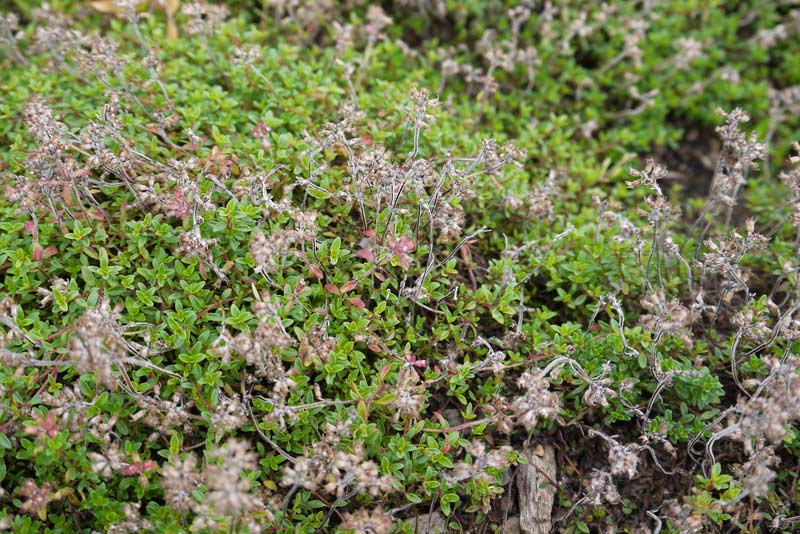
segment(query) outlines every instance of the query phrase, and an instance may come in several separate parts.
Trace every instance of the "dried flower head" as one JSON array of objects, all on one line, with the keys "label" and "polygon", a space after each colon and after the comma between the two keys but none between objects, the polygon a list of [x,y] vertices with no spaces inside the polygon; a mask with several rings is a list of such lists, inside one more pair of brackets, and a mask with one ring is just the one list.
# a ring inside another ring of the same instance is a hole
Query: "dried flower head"
[{"label": "dried flower head", "polygon": [[424,395],[422,389],[419,384],[419,376],[412,366],[402,366],[397,385],[395,389],[395,397],[391,404],[395,410],[394,418],[397,422],[401,415],[407,415],[414,419],[419,417],[421,408],[424,401]]},{"label": "dried flower head", "polygon": [[675,335],[687,345],[692,346],[692,335],[690,327],[696,319],[695,314],[689,309],[684,306],[676,299],[666,300],[662,289],[660,288],[642,298],[640,302],[643,308],[650,313],[640,316],[640,324],[656,336],[661,333]]},{"label": "dried flower head", "polygon": [[78,322],[74,333],[69,342],[70,358],[78,373],[94,373],[99,382],[110,387],[114,385],[114,377],[112,373],[112,367],[123,360],[127,352],[127,347],[121,334],[117,321],[118,309],[110,309],[108,300],[102,300],[96,308],[87,310]]},{"label": "dried flower head", "polygon": [[209,452],[209,459],[216,461],[208,464],[205,474],[205,480],[208,488],[207,499],[207,504],[214,513],[226,516],[238,515],[255,508],[260,504],[257,499],[250,491],[250,479],[244,475],[244,471],[256,469],[257,465],[257,457],[250,449],[250,445],[245,441],[231,438],[223,446]]},{"label": "dried flower head", "polygon": [[268,238],[259,228],[254,232],[250,247],[250,252],[255,262],[255,268],[256,272],[273,272],[277,270],[284,258],[290,254],[291,247],[296,241],[297,237],[293,230],[276,230]]},{"label": "dried flower head", "polygon": [[211,4],[204,1],[195,1],[181,4],[181,12],[190,19],[185,26],[185,30],[189,35],[198,34],[202,34],[209,35],[224,22],[228,15],[228,9],[225,4]]},{"label": "dried flower head", "polygon": [[59,498],[58,494],[53,492],[53,485],[47,482],[39,486],[31,479],[27,479],[18,490],[19,494],[27,499],[21,503],[20,510],[24,513],[38,517],[42,520],[46,520],[47,510],[48,503]]},{"label": "dried flower head", "polygon": [[755,441],[763,435],[770,442],[774,444],[780,443],[787,432],[787,425],[792,422],[800,420],[800,375],[797,371],[800,364],[800,360],[794,356],[783,362],[774,359],[766,360],[772,371],[769,376],[764,382],[760,395],[745,399],[740,399],[736,409],[740,413],[739,428],[739,436],[745,443],[746,449],[751,450]]},{"label": "dried flower head", "polygon": [[637,178],[637,180],[631,181],[627,181],[626,184],[629,188],[635,188],[643,185],[652,189],[657,196],[661,196],[663,194],[657,181],[664,179],[668,173],[665,165],[660,164],[656,164],[653,159],[647,159],[643,170],[637,170],[632,167],[629,168],[629,174]]},{"label": "dried flower head", "polygon": [[517,423],[522,425],[529,431],[533,430],[541,417],[551,418],[557,416],[560,408],[560,400],[559,395],[549,390],[550,382],[539,369],[533,369],[524,373],[518,380],[518,385],[525,390],[524,394],[517,397],[513,400],[511,407],[517,419]]},{"label": "dried flower head", "polygon": [[693,62],[704,57],[703,47],[703,43],[693,37],[681,37],[675,41],[675,45],[678,51],[674,58],[676,68],[680,70],[688,69]]},{"label": "dried flower head", "polygon": [[621,498],[612,478],[611,474],[605,471],[595,470],[588,481],[588,490],[586,496],[587,502],[593,506],[597,507],[601,506],[605,503],[613,505],[619,503]]},{"label": "dried flower head", "polygon": [[161,485],[165,492],[165,498],[168,503],[181,509],[185,509],[187,505],[185,504],[190,497],[192,492],[196,489],[202,480],[201,474],[197,468],[197,457],[193,454],[189,454],[182,460],[177,457],[173,457],[168,464],[163,467],[162,471],[163,475]]},{"label": "dried flower head", "polygon": [[634,478],[637,473],[639,454],[642,447],[636,443],[632,443],[627,445],[616,444],[609,447],[609,462],[611,466],[611,473],[618,476],[623,475],[630,479]]},{"label": "dried flower head", "polygon": [[362,509],[352,513],[345,513],[340,528],[345,531],[351,531],[355,534],[388,534],[391,530],[393,523],[392,519],[380,508],[370,510]]},{"label": "dried flower head", "polygon": [[457,463],[448,479],[450,483],[454,484],[464,480],[476,478],[491,483],[495,482],[498,472],[507,468],[511,463],[509,456],[513,449],[511,446],[504,446],[491,450],[487,451],[486,446],[482,441],[474,440],[464,448],[470,456],[470,462],[464,461]]}]

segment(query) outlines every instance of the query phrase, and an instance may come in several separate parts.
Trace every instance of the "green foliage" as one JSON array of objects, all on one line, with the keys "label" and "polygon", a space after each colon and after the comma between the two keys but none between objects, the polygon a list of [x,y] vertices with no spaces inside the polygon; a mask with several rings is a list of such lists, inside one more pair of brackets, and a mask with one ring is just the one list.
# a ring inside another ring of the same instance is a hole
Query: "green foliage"
[{"label": "green foliage", "polygon": [[[396,3],[390,25],[375,6],[339,2],[324,11],[314,1],[285,12],[268,2],[234,2],[226,22],[216,9],[184,3],[177,39],[168,38],[165,11],[96,13],[64,1],[42,15],[32,1],[14,3],[19,20],[3,17],[0,117],[0,170],[6,195],[0,203],[0,399],[0,525],[14,532],[163,532],[368,531],[434,510],[465,533],[498,526],[515,506],[504,501],[529,443],[558,444],[559,494],[553,515],[567,532],[589,532],[613,526],[631,531],[655,520],[676,533],[695,520],[711,532],[772,522],[789,529],[799,503],[780,504],[796,485],[797,419],[775,385],[795,387],[796,318],[797,188],[783,162],[800,130],[795,110],[800,40],[768,34],[779,26],[796,34],[797,12],[780,3],[669,1],[657,2],[572,3],[526,10],[515,2],[469,2]],[[669,489],[642,508],[642,486],[666,474]],[[771,142],[758,170],[741,153],[759,150],[750,132]],[[678,167],[672,177],[642,158],[652,155]],[[712,130],[723,123],[740,138],[716,141]],[[622,449],[635,459],[633,473],[613,461]],[[748,110],[751,125],[725,114],[738,106]],[[746,417],[755,414],[779,427],[761,428]],[[740,443],[715,460],[719,442]]]}]

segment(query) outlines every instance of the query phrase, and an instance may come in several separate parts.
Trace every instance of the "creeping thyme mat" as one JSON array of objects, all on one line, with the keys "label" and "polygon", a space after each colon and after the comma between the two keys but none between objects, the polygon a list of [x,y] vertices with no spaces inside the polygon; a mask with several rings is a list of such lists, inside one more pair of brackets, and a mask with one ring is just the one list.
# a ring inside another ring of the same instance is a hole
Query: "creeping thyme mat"
[{"label": "creeping thyme mat", "polygon": [[614,533],[795,532],[800,528],[800,144],[800,8],[793,2],[447,0],[202,2],[117,0],[90,2],[14,0],[0,3],[0,216],[0,531],[19,533],[235,533],[312,532]]}]

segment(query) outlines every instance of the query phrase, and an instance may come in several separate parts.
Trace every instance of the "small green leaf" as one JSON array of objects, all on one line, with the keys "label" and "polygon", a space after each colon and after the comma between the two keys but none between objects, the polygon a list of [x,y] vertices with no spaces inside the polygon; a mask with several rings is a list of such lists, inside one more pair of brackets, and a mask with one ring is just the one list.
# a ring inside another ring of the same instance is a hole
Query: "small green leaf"
[{"label": "small green leaf", "polygon": [[440,503],[440,507],[445,516],[449,516],[451,512],[451,507],[450,503],[442,500]]},{"label": "small green leaf", "polygon": [[423,482],[423,488],[429,493],[439,488],[440,484],[438,480],[427,480]]},{"label": "small green leaf", "polygon": [[136,293],[137,297],[141,303],[142,303],[146,306],[152,306],[154,302],[153,301],[150,295],[146,292],[141,290],[137,290]]},{"label": "small green leaf", "polygon": [[491,310],[491,314],[494,319],[499,323],[503,325],[505,325],[506,317],[501,313],[502,312],[498,309],[495,308]]},{"label": "small green leaf", "polygon": [[435,456],[435,461],[440,465],[446,468],[450,469],[454,468],[454,464],[450,458],[443,454],[439,454]]},{"label": "small green leaf", "polygon": [[309,187],[307,190],[308,194],[312,197],[319,200],[325,200],[331,197],[328,192],[318,188],[313,187]]},{"label": "small green leaf", "polygon": [[442,496],[442,501],[445,502],[452,504],[459,502],[460,499],[458,495],[453,493],[447,493]]},{"label": "small green leaf", "polygon": [[364,422],[368,422],[368,408],[366,402],[362,400],[357,403],[357,412]]},{"label": "small green leaf", "polygon": [[341,250],[341,238],[337,237],[331,245],[330,252],[330,260],[332,265],[336,265],[338,263]]}]

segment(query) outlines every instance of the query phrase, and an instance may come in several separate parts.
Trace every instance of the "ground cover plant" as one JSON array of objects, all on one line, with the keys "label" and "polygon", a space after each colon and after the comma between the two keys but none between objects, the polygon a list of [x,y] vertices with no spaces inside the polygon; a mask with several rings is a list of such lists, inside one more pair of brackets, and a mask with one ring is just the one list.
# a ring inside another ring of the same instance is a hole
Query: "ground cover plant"
[{"label": "ground cover plant", "polygon": [[[282,1],[210,3],[177,1],[18,2],[0,2],[0,175],[4,194],[0,203],[0,527],[15,533],[130,532],[426,532],[436,514],[451,532],[539,532],[591,533],[796,532],[800,525],[800,357],[800,63],[800,7],[790,1],[715,2],[684,0],[599,2],[399,0],[395,2]],[[519,472],[552,449],[556,476],[542,472],[554,505],[538,523],[526,522]]]}]

